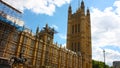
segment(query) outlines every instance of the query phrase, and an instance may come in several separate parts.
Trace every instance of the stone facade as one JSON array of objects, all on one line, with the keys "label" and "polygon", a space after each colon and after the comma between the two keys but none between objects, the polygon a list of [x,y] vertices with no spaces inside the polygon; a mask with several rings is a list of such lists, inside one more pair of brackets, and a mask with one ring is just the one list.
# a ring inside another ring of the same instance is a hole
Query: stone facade
[{"label": "stone facade", "polygon": [[73,7],[69,6],[68,13],[68,20],[67,35],[67,48],[77,53],[78,55],[81,54],[82,58],[82,67],[85,68],[92,68],[92,56],[91,41],[91,27],[90,16],[90,12],[88,8],[86,12],[85,13],[85,8],[84,3],[82,0],[81,5],[76,12],[72,14],[72,8]]},{"label": "stone facade", "polygon": [[9,59],[14,56],[19,57],[20,53],[23,53],[23,57],[27,58],[27,60],[24,65],[19,64],[17,65],[13,65],[14,68],[16,67],[19,68],[23,68],[21,67],[28,68],[81,68],[81,63],[82,63],[81,59],[82,59],[81,55],[78,55],[74,52],[65,48],[66,47],[60,47],[63,45],[58,45],[57,43],[53,43],[54,31],[55,30],[51,28],[46,25],[46,27],[40,31],[38,27],[34,36],[31,32],[30,32],[26,30],[21,31],[17,30],[14,26],[10,25],[9,24],[2,21],[0,21],[0,41],[1,39],[0,44],[0,57],[8,58]]}]

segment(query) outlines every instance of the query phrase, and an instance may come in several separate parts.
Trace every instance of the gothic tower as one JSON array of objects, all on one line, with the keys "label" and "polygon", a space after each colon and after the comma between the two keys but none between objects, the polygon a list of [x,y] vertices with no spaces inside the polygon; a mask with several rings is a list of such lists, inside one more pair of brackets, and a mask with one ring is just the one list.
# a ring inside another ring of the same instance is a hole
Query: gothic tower
[{"label": "gothic tower", "polygon": [[72,8],[73,7],[69,6],[68,11],[68,17],[67,32],[67,48],[77,53],[77,54],[81,54],[82,58],[82,68],[92,68],[92,56],[91,41],[91,27],[90,16],[90,12],[88,8],[87,7],[87,11],[85,13],[85,8],[84,1],[82,0],[81,5],[76,12],[72,14]]}]

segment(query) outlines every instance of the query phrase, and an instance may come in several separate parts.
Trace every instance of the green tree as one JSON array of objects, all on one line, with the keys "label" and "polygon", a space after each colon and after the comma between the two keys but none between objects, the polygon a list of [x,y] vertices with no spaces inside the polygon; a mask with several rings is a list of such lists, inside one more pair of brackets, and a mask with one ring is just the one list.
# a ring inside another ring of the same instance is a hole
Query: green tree
[{"label": "green tree", "polygon": [[[104,62],[93,60],[92,61],[92,68],[104,68]],[[107,65],[105,65],[105,68],[111,68]]]}]

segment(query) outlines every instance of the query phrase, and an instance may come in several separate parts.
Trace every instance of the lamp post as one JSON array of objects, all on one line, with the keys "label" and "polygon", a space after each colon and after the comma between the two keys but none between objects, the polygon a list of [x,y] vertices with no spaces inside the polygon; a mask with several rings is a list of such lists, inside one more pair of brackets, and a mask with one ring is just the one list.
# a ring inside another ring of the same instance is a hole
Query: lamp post
[{"label": "lamp post", "polygon": [[105,50],[103,48],[103,52],[104,62],[104,68],[106,68],[105,63]]}]

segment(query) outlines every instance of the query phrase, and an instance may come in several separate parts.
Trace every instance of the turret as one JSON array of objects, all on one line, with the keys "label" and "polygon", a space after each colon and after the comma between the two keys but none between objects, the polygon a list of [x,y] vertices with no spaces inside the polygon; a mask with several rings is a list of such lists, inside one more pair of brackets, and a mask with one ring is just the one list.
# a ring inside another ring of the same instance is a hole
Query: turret
[{"label": "turret", "polygon": [[67,31],[69,35],[70,33],[70,24],[72,16],[72,9],[71,5],[69,5],[68,12],[68,26],[69,24]]},{"label": "turret", "polygon": [[82,14],[86,14],[84,12],[85,10],[84,1],[82,0],[81,4],[81,8]]},{"label": "turret", "polygon": [[58,32],[54,30],[54,28],[49,27],[47,23],[46,26],[41,30],[39,36],[40,34],[41,39],[42,39],[46,42],[53,43],[54,35],[54,34]]},{"label": "turret", "polygon": [[71,16],[72,12],[72,8],[70,4],[68,10],[68,16]]},{"label": "turret", "polygon": [[48,29],[48,24],[46,24],[45,28]]},{"label": "turret", "polygon": [[81,5],[81,9],[84,9],[85,8],[84,3],[84,1],[82,0]]},{"label": "turret", "polygon": [[39,25],[36,29],[36,34],[40,33],[39,32]]},{"label": "turret", "polygon": [[90,24],[90,12],[88,7],[87,9],[87,19]]},{"label": "turret", "polygon": [[36,29],[36,38],[40,37],[39,36],[39,25]]},{"label": "turret", "polygon": [[87,8],[87,16],[91,15],[90,14],[89,8]]}]

